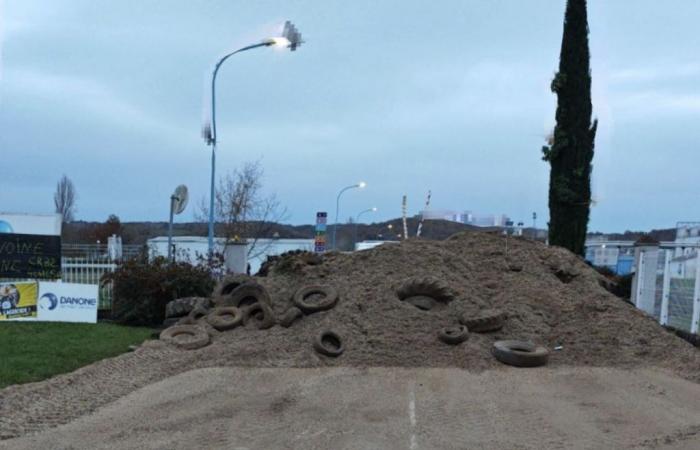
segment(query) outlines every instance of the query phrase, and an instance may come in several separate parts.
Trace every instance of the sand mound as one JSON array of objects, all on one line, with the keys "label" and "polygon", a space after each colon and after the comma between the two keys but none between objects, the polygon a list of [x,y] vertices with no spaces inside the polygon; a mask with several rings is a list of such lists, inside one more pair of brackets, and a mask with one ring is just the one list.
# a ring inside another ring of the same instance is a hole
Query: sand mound
[{"label": "sand mound", "polygon": [[[215,334],[210,345],[197,350],[181,350],[162,341],[149,341],[134,352],[98,362],[70,373],[36,383],[8,387],[0,391],[0,440],[66,423],[150,383],[194,369],[220,366],[293,367],[350,366],[459,367],[474,371],[506,368],[490,355],[492,342],[502,339],[527,339],[551,349],[562,345],[562,349],[550,353],[549,366],[612,366],[628,368],[653,366],[669,369],[690,380],[700,381],[700,351],[659,326],[653,319],[601,288],[599,275],[570,252],[536,243],[487,233],[467,232],[441,242],[415,240],[350,254],[327,254],[320,263],[298,256],[290,260],[281,257],[266,277],[256,279],[269,290],[275,317],[279,319],[291,305],[294,291],[308,284],[330,285],[338,291],[339,300],[332,309],[303,316],[287,328],[278,325],[261,331],[252,324]],[[502,330],[489,333],[471,333],[468,340],[458,345],[447,345],[437,339],[440,328],[457,324],[460,316],[495,308],[509,315]],[[426,312],[398,298],[395,290],[409,277],[432,277],[447,285],[453,298]],[[322,330],[332,330],[342,337],[345,352],[336,358],[319,355],[313,348],[314,340]]]},{"label": "sand mound", "polygon": [[[276,327],[260,331],[251,326],[226,332],[216,336],[212,345],[199,351],[203,357],[240,365],[305,367],[323,365],[380,366],[453,366],[479,370],[499,366],[490,353],[491,344],[498,339],[526,339],[553,349],[560,345],[563,350],[551,352],[550,365],[631,366],[652,365],[678,369],[688,378],[699,377],[700,353],[687,343],[665,331],[651,318],[601,287],[601,277],[579,258],[567,251],[526,240],[479,232],[465,232],[440,242],[415,240],[350,254],[328,253],[321,264],[306,264],[301,260],[278,260],[267,277],[257,278],[270,291],[275,317],[280,317],[292,305],[293,292],[307,284],[326,284],[338,290],[341,299],[333,309],[304,316],[289,328]],[[489,308],[501,309],[509,316],[504,327],[496,332],[482,334],[472,333],[467,341],[457,346],[448,346],[438,340],[437,335],[442,327],[455,325],[462,314],[475,314]],[[409,277],[433,277],[445,282],[454,293],[454,300],[426,311],[398,299],[395,289]],[[344,339],[345,353],[336,359],[319,356],[310,345],[321,330],[333,330]]]}]

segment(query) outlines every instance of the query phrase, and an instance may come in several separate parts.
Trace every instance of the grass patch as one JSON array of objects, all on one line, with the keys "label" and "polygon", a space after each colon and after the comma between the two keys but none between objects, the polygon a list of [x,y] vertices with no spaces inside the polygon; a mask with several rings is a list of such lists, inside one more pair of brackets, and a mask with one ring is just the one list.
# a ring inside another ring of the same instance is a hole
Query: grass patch
[{"label": "grass patch", "polygon": [[140,327],[129,327],[104,323],[93,324],[73,323],[29,322],[0,322],[0,388],[15,384],[39,381],[63,373],[69,372],[96,361],[126,352],[130,345],[139,344],[150,337],[153,329]]}]

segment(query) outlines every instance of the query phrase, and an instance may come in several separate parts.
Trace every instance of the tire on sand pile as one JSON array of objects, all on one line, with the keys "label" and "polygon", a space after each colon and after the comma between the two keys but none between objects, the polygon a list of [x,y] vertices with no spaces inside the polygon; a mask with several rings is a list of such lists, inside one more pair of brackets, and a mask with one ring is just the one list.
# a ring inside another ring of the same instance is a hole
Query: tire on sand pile
[{"label": "tire on sand pile", "polygon": [[460,319],[460,323],[468,327],[469,330],[473,332],[482,333],[500,330],[503,326],[506,318],[505,312],[495,309],[488,309],[479,312],[477,315],[472,315],[465,313]]},{"label": "tire on sand pile", "polygon": [[[337,290],[331,286],[319,285],[308,285],[302,287],[296,291],[293,297],[293,302],[300,310],[306,314],[310,314],[319,311],[327,310],[333,308],[336,304],[339,298]],[[309,301],[309,297],[315,294],[322,296],[322,300],[315,302]]]},{"label": "tire on sand pile", "polygon": [[534,343],[526,341],[508,340],[504,340],[495,342],[492,348],[492,353],[497,360],[505,364],[520,367],[535,367],[545,365],[548,360],[549,351],[544,347],[535,345]]},{"label": "tire on sand pile", "polygon": [[256,303],[260,303],[269,308],[271,304],[271,299],[266,289],[261,285],[255,282],[249,282],[240,285],[230,293],[224,296],[218,297],[217,306],[232,306],[241,309],[245,307],[250,306]]},{"label": "tire on sand pile", "polygon": [[214,302],[218,306],[220,302],[233,293],[240,286],[247,283],[255,283],[253,278],[251,276],[244,274],[234,274],[226,276],[217,284],[212,292],[212,298]]},{"label": "tire on sand pile", "polygon": [[270,328],[275,325],[275,321],[273,313],[271,309],[268,305],[261,303],[256,303],[252,305],[243,307],[243,323],[246,324],[253,323],[258,329],[262,330]]},{"label": "tire on sand pile", "polygon": [[410,297],[421,296],[429,297],[441,303],[447,303],[453,300],[455,296],[454,293],[446,283],[434,277],[416,277],[405,280],[396,290],[396,295],[402,301]]},{"label": "tire on sand pile", "polygon": [[339,357],[344,351],[344,346],[341,337],[335,332],[330,330],[326,330],[317,335],[313,342],[313,347],[315,351],[323,355],[331,357]]},{"label": "tire on sand pile", "polygon": [[295,321],[303,316],[303,312],[299,308],[292,306],[283,313],[279,320],[279,324],[283,327],[287,328],[291,326]]},{"label": "tire on sand pile", "polygon": [[160,335],[160,339],[183,349],[192,350],[206,346],[210,341],[210,336],[203,328],[195,325],[175,325],[162,331]]},{"label": "tire on sand pile", "polygon": [[206,297],[187,297],[173,300],[166,305],[165,314],[165,318],[179,318],[188,315],[192,310],[198,306],[201,306],[207,308],[211,306],[211,300]]},{"label": "tire on sand pile", "polygon": [[233,329],[242,323],[243,319],[243,314],[237,307],[217,307],[212,310],[205,316],[205,320],[218,331],[223,331]]},{"label": "tire on sand pile", "polygon": [[446,327],[441,329],[438,333],[438,338],[443,342],[450,345],[456,345],[467,340],[469,336],[469,331],[467,327],[463,325],[456,325],[454,326]]}]

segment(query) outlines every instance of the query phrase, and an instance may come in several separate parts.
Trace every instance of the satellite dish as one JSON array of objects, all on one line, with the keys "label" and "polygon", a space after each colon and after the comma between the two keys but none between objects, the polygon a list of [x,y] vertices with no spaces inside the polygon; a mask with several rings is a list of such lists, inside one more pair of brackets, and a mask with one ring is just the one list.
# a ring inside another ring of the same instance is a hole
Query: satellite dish
[{"label": "satellite dish", "polygon": [[179,214],[183,212],[187,205],[188,201],[188,191],[186,185],[178,185],[171,197],[173,214]]}]

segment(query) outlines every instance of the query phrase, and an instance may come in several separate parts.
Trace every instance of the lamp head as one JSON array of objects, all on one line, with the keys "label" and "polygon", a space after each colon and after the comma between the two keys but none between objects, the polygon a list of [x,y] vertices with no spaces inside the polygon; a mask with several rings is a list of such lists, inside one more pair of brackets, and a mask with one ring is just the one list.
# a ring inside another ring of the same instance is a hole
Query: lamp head
[{"label": "lamp head", "polygon": [[357,184],[357,187],[363,189],[361,188],[365,188],[367,184],[365,183],[367,182],[362,181]]},{"label": "lamp head", "polygon": [[301,37],[301,33],[296,28],[290,21],[286,21],[282,31],[281,36],[270,38],[264,41],[269,45],[273,45],[284,48],[288,48],[292,51],[294,51],[304,42]]}]

